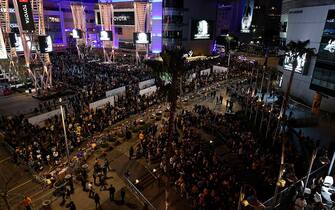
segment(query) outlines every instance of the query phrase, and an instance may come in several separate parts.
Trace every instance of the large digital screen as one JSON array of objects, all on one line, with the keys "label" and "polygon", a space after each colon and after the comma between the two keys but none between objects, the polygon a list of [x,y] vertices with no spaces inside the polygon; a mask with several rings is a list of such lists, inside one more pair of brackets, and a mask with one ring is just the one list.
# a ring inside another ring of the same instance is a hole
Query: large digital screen
[{"label": "large digital screen", "polygon": [[132,11],[125,11],[123,12],[114,12],[114,18],[113,16],[114,25],[134,25],[135,23],[134,12]]},{"label": "large digital screen", "polygon": [[[16,52],[23,52],[24,50],[22,40],[19,34],[14,34],[15,36],[15,46]],[[34,43],[30,41],[32,40],[30,38],[27,34],[25,37],[26,38],[27,44],[29,48],[30,49],[32,50],[30,51],[36,51],[36,47]]]},{"label": "large digital screen", "polygon": [[322,36],[318,53],[314,70],[310,86],[311,89],[318,91],[331,96],[335,96],[335,10],[329,10],[328,13],[325,24]]},{"label": "large digital screen", "polygon": [[206,20],[202,19],[204,20],[194,20],[192,21],[191,32],[191,39],[194,40],[210,40],[212,37],[213,28],[212,27],[212,21]]},{"label": "large digital screen", "polygon": [[250,33],[250,28],[252,21],[254,5],[254,0],[246,0],[244,6],[241,22],[241,33]]},{"label": "large digital screen", "polygon": [[103,41],[112,41],[113,39],[113,35],[112,31],[100,31],[99,34],[100,40]]},{"label": "large digital screen", "polygon": [[42,53],[48,53],[53,51],[52,40],[50,35],[46,36],[39,36],[38,39],[39,46],[41,54]]},{"label": "large digital screen", "polygon": [[[15,12],[14,8],[8,8],[9,18],[9,25],[11,29],[15,28],[15,30],[16,30],[18,26],[17,24]],[[0,10],[0,14],[1,12],[3,16],[4,15],[3,13],[7,12],[7,9],[6,8],[2,8],[1,6]]]},{"label": "large digital screen", "polygon": [[134,33],[134,44],[147,44],[151,43],[151,34],[149,33],[145,33],[142,32],[138,33]]},{"label": "large digital screen", "polygon": [[[307,64],[307,57],[306,59],[307,54],[306,53],[301,56],[298,56],[297,59],[297,65],[295,71],[297,73],[303,74],[307,68],[306,62]],[[283,66],[285,70],[292,71],[293,69],[293,56],[291,52],[289,52],[285,57],[284,61]]]},{"label": "large digital screen", "polygon": [[82,31],[79,29],[73,29],[72,32],[72,36],[74,39],[78,39],[82,38]]}]

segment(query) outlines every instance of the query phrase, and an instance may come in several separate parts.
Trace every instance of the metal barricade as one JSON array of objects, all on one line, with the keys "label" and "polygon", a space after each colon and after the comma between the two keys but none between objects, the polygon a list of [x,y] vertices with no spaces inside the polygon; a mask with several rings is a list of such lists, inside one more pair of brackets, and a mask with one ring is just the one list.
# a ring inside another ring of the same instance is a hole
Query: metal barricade
[{"label": "metal barricade", "polygon": [[[263,209],[271,210],[269,209],[284,210],[289,209],[288,207],[292,200],[293,199],[289,197],[290,193],[290,190],[294,187],[298,185],[301,181],[305,181],[307,177],[307,175],[296,182],[292,185],[288,187],[283,190],[278,194],[276,204],[274,208],[272,208],[273,202],[274,197],[272,197],[263,203],[263,204],[267,207]],[[317,169],[310,174],[309,180],[307,184],[305,185],[310,186],[314,178],[325,175],[327,172],[327,171],[329,164],[326,164]]]}]

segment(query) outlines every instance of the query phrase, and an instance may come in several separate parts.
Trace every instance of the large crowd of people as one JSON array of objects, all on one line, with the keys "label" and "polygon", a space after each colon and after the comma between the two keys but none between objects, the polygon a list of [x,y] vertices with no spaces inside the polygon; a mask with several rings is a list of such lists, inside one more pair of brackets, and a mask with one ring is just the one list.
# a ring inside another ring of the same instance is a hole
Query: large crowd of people
[{"label": "large crowd of people", "polygon": [[[226,115],[215,112],[204,106],[195,106],[192,111],[183,110],[177,113],[174,125],[172,142],[168,142],[168,122],[164,120],[159,124],[150,125],[145,131],[145,136],[137,146],[136,153],[146,158],[149,162],[157,160],[163,173],[171,178],[180,196],[190,200],[194,210],[236,209],[240,194],[240,187],[245,185],[246,197],[257,203],[258,199],[263,201],[273,193],[277,179],[280,160],[280,142],[276,141],[274,147],[270,146],[251,127],[247,117],[240,112],[235,115]],[[141,113],[154,104],[163,102],[167,99],[159,90],[151,95],[139,95],[139,82],[153,78],[152,70],[144,65],[135,65],[126,57],[115,63],[109,64],[94,62],[79,63],[74,56],[68,52],[54,60],[54,79],[61,88],[74,90],[74,94],[66,97],[65,101],[67,133],[70,151],[74,150],[95,134],[100,133],[109,127],[133,114]],[[54,166],[60,164],[66,152],[63,129],[60,116],[56,116],[47,120],[43,126],[30,124],[23,115],[9,117],[0,116],[0,126],[5,134],[5,139],[8,144],[15,149],[15,155],[27,163],[36,171],[41,171],[47,166]],[[241,78],[241,76],[249,76],[243,85],[240,79],[235,85],[228,87],[227,92],[232,95],[239,96],[239,102],[247,108],[249,100],[243,100],[247,89],[252,91],[250,74],[257,68],[259,64],[232,58],[229,75],[224,72],[216,75],[210,74],[200,74],[201,70],[209,68],[214,64],[221,65],[218,59],[198,61],[187,64],[187,80],[183,86],[181,91],[188,93],[226,79]],[[296,179],[295,174],[299,179],[305,174],[307,163],[301,164],[304,159],[295,152],[293,147],[290,143],[286,150],[287,155],[285,159],[288,164],[284,176],[289,184],[295,183]],[[105,97],[105,92],[123,86],[127,87],[124,95],[120,96],[114,105],[108,104],[96,110],[89,110],[89,104]],[[36,112],[50,111],[58,106],[56,99],[40,104]],[[275,129],[276,123],[272,122],[271,129]],[[212,139],[203,138],[209,135]],[[220,154],[219,149],[226,151]],[[213,93],[213,100],[217,97]]]},{"label": "large crowd of people", "polygon": [[[68,125],[67,129],[70,152],[80,145],[86,139],[96,133],[102,132],[106,128],[123,119],[130,115],[144,111],[147,107],[160,102],[165,99],[159,92],[149,95],[139,95],[139,91],[138,82],[152,78],[151,70],[144,65],[136,66],[127,62],[127,60],[123,60],[124,63],[104,64],[93,63],[80,64],[75,60],[76,56],[69,54],[59,56],[55,61],[54,68],[54,80],[62,84],[67,88],[71,88],[75,90],[75,94],[66,97],[65,102],[66,115],[65,124]],[[1,116],[0,123],[5,135],[7,143],[16,150],[17,156],[28,163],[33,168],[38,171],[43,169],[45,165],[53,166],[59,164],[62,157],[64,157],[65,149],[64,135],[60,116],[56,116],[47,120],[44,124],[44,126],[34,125],[28,122],[24,115],[9,117]],[[126,85],[126,93],[119,97],[114,106],[108,104],[100,109],[92,110],[89,109],[89,103],[102,98],[107,90],[109,90]],[[43,112],[50,111],[58,107],[59,102],[55,99],[40,104],[37,112]],[[207,62],[198,62],[198,65],[203,65]],[[189,68],[195,68],[196,64],[192,64]]]}]

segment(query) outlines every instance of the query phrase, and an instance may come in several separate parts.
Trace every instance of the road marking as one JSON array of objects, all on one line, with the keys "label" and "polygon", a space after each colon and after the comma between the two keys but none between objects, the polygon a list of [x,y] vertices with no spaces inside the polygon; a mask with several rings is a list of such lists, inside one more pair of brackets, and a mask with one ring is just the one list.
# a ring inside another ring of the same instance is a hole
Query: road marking
[{"label": "road marking", "polygon": [[8,193],[13,191],[27,184],[33,180],[31,179],[27,181],[9,190]]},{"label": "road marking", "polygon": [[0,164],[12,158],[10,156],[4,159],[0,160]]}]

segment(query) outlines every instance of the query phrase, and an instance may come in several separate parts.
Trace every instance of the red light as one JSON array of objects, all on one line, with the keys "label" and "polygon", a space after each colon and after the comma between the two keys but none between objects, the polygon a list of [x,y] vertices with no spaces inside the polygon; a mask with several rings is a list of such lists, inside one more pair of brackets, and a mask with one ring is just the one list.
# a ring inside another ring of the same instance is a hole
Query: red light
[{"label": "red light", "polygon": [[28,3],[29,0],[19,0],[20,3]]}]

